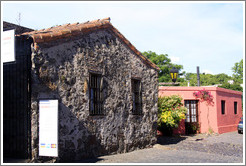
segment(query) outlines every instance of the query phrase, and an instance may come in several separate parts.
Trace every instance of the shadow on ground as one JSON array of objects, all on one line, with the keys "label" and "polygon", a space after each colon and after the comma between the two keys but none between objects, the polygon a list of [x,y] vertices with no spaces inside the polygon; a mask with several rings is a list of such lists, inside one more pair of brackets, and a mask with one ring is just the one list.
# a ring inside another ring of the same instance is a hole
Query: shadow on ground
[{"label": "shadow on ground", "polygon": [[77,161],[72,161],[69,163],[97,163],[99,161],[104,160],[96,157],[95,158],[91,158]]},{"label": "shadow on ground", "polygon": [[[190,134],[192,135],[177,136],[157,136],[157,144],[166,145],[176,144],[180,142],[189,138],[193,138],[192,137],[196,138],[196,135]],[[200,140],[201,139],[196,139],[196,141]]]},{"label": "shadow on ground", "polygon": [[30,163],[31,160],[30,159],[26,159],[12,158],[3,158],[3,163]]}]

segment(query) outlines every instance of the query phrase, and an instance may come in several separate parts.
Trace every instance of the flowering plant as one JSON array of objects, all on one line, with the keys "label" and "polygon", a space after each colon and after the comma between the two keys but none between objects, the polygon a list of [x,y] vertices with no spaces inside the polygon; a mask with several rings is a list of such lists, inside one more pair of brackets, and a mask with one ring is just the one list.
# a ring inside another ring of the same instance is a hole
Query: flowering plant
[{"label": "flowering plant", "polygon": [[181,97],[177,95],[173,95],[171,96],[167,96],[159,97],[158,100],[158,126],[162,126],[164,124],[169,127],[173,128],[177,128],[181,120],[186,118],[185,115],[187,111],[186,107],[183,106]]},{"label": "flowering plant", "polygon": [[[197,98],[199,98],[201,102],[206,101],[207,103],[207,105],[212,105],[214,104],[213,99],[213,98],[212,94],[208,91],[204,89],[202,90],[197,91],[199,92],[194,92],[193,95]],[[207,113],[207,117],[209,129],[211,129],[210,125],[209,114],[209,107],[207,107],[208,109]]]},{"label": "flowering plant", "polygon": [[213,97],[211,93],[208,91],[204,89],[203,90],[199,90],[199,91],[193,93],[193,95],[197,98],[199,98],[201,102],[205,101],[210,105],[214,103],[213,101]]}]

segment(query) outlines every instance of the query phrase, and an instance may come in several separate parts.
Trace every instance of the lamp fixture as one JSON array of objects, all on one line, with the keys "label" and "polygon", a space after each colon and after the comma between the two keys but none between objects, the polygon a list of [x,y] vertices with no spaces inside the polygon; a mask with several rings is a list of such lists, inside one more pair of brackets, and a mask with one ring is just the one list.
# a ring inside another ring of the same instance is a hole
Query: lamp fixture
[{"label": "lamp fixture", "polygon": [[170,75],[173,82],[176,82],[178,75],[178,68],[177,70],[174,66],[170,71]]}]

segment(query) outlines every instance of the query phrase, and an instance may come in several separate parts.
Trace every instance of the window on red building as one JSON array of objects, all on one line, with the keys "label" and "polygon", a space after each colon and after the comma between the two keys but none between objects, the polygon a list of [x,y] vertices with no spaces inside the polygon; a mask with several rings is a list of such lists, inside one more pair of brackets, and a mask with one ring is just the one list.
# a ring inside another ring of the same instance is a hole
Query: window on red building
[{"label": "window on red building", "polygon": [[237,102],[234,102],[234,114],[237,114]]},{"label": "window on red building", "polygon": [[225,114],[225,101],[223,99],[221,102],[221,114]]},{"label": "window on red building", "polygon": [[189,123],[196,122],[198,122],[198,101],[196,100],[185,100],[185,107],[187,108],[186,119],[185,121]]}]

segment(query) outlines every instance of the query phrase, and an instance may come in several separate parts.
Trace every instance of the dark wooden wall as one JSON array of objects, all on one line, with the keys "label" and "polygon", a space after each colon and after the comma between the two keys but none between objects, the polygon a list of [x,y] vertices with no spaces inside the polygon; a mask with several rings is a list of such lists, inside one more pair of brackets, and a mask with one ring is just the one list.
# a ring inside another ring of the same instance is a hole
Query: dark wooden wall
[{"label": "dark wooden wall", "polygon": [[22,158],[26,158],[30,157],[30,133],[31,135],[30,126],[30,92],[28,86],[30,86],[30,80],[31,58],[31,47],[32,39],[27,39],[27,36],[23,36],[19,37],[16,37],[15,43],[16,49],[16,62],[7,63],[3,64],[3,156],[6,157]]}]

